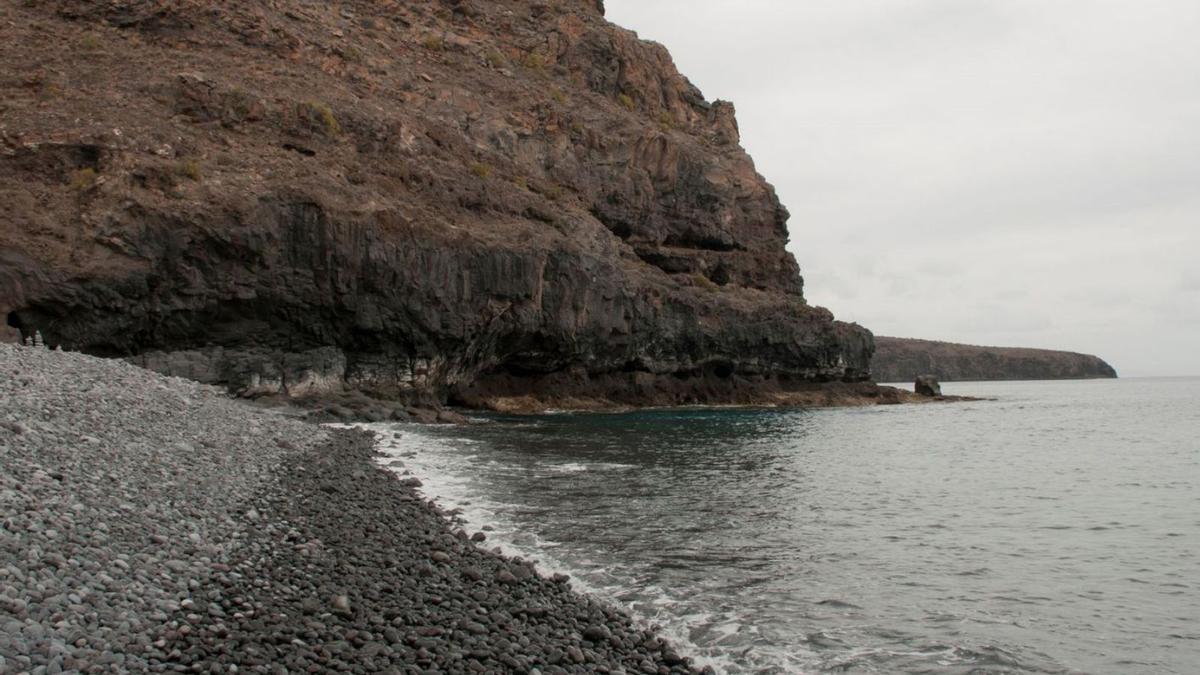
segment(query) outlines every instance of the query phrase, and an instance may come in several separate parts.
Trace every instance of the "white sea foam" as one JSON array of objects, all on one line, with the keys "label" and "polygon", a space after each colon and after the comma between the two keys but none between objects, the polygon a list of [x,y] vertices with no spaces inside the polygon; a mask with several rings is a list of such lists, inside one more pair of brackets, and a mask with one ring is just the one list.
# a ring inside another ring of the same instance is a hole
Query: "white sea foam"
[{"label": "white sea foam", "polygon": [[[467,531],[480,531],[487,525],[485,546],[499,549],[501,553],[534,562],[543,575],[562,573],[570,576],[572,589],[624,610],[641,626],[655,628],[698,666],[710,666],[718,672],[724,672],[734,664],[728,658],[700,648],[689,639],[692,627],[710,624],[715,617],[705,614],[675,614],[676,604],[661,588],[638,588],[640,595],[652,594],[649,601],[623,603],[619,597],[630,590],[619,564],[582,561],[574,565],[566,563],[554,554],[564,543],[543,538],[532,532],[518,528],[513,520],[505,514],[509,506],[491,499],[477,487],[470,468],[478,466],[479,455],[470,447],[479,443],[475,439],[447,438],[414,431],[411,425],[401,426],[383,423],[355,425],[375,432],[380,453],[379,465],[404,477],[414,477],[421,481],[420,493],[454,516]],[[549,464],[544,469],[553,473],[571,473],[585,471],[617,471],[636,468],[627,464],[599,462]],[[490,460],[487,465],[503,470],[502,463]]]},{"label": "white sea foam", "polygon": [[588,471],[606,471],[632,469],[637,467],[627,464],[599,462],[582,463],[576,462],[567,462],[569,463],[551,464],[545,466],[545,470],[557,473],[574,473]]}]

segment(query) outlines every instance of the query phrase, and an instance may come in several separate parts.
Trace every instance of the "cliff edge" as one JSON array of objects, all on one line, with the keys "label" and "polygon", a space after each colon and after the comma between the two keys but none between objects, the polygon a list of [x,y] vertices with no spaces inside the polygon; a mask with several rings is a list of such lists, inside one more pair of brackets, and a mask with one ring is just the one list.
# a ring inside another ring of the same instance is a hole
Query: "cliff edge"
[{"label": "cliff edge", "polygon": [[317,396],[346,387],[400,400],[488,405],[520,397],[631,404],[741,402],[826,382],[859,383],[867,380],[873,336],[805,302],[798,265],[785,249],[787,212],[740,145],[732,104],[708,101],[676,70],[666,49],[607,22],[598,2],[365,1],[332,3],[175,0],[55,0],[0,6],[0,235],[0,316],[25,336],[40,330],[49,345],[130,359],[160,372],[226,385],[246,395]]},{"label": "cliff edge", "polygon": [[879,382],[910,382],[919,375],[932,374],[945,381],[1024,380],[1116,378],[1118,373],[1107,363],[1096,356],[1070,352],[1038,349],[977,346],[915,339],[876,336],[876,351],[872,364],[873,377]]}]

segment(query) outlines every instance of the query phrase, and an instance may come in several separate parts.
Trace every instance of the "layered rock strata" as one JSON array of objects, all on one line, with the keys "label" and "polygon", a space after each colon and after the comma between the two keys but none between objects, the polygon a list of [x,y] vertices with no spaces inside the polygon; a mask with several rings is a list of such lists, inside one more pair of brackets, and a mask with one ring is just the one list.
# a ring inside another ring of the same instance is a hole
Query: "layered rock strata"
[{"label": "layered rock strata", "polygon": [[199,0],[58,0],[0,6],[0,235],[0,316],[25,335],[40,329],[50,345],[128,359],[158,371],[227,386],[246,395],[314,396],[347,388],[412,402],[454,401],[482,405],[567,383],[576,399],[614,403],[748,402],[820,383],[866,380],[873,346],[870,333],[805,302],[798,265],[786,249],[788,213],[740,146],[732,104],[708,101],[676,70],[666,49],[605,21],[600,3],[525,1],[207,3]]}]

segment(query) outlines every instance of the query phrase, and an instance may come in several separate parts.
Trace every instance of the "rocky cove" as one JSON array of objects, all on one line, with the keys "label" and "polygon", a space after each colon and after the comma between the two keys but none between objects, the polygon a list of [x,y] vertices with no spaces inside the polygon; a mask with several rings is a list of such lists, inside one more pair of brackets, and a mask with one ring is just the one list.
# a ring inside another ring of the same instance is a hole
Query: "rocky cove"
[{"label": "rocky cove", "polygon": [[[566,578],[540,576],[530,562],[486,550],[486,534],[464,532],[406,482],[376,468],[371,436],[302,423],[291,403],[304,405],[308,421],[367,419],[462,422],[446,405],[509,411],[709,404],[860,405],[909,401],[913,395],[870,382],[871,333],[806,302],[798,263],[786,249],[788,213],[741,146],[732,104],[707,101],[675,68],[665,49],[605,21],[601,2],[274,3],[137,0],[0,5],[0,338],[0,425],[0,672],[63,672],[698,672],[676,648],[617,609],[573,591]],[[237,397],[289,405],[249,407]]]}]

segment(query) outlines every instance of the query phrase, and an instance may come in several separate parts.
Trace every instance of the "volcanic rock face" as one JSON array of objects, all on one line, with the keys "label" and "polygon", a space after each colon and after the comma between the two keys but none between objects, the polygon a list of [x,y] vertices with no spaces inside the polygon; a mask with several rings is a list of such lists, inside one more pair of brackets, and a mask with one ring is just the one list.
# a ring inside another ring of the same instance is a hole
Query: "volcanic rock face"
[{"label": "volcanic rock face", "polygon": [[0,6],[0,316],[26,334],[41,330],[50,345],[131,359],[163,372],[226,385],[247,394],[315,395],[349,386],[387,397],[484,403],[545,390],[584,400],[637,403],[753,400],[761,392],[866,378],[873,345],[871,333],[804,302],[798,265],[785,249],[787,213],[741,147],[731,104],[709,102],[675,69],[667,51],[605,21],[597,2],[259,2],[181,0],[61,0]]},{"label": "volcanic rock face", "polygon": [[924,374],[933,374],[942,381],[1016,380],[1115,378],[1117,374],[1111,366],[1096,356],[1060,351],[1019,348],[986,347],[922,340],[876,336],[877,349],[872,365],[872,375],[879,382],[897,382],[910,381]]}]

